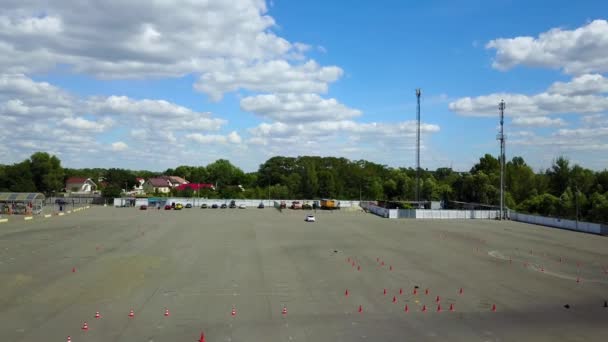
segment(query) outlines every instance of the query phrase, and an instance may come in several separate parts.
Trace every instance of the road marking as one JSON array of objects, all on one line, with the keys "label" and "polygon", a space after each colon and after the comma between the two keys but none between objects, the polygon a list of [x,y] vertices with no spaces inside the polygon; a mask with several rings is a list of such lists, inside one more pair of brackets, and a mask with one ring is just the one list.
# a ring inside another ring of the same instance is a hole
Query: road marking
[{"label": "road marking", "polygon": [[45,217],[43,218],[49,218],[53,215],[49,214],[47,214],[43,216]]},{"label": "road marking", "polygon": [[29,221],[27,220],[31,220],[34,218],[30,216],[26,216],[25,218],[24,216],[24,220]]}]

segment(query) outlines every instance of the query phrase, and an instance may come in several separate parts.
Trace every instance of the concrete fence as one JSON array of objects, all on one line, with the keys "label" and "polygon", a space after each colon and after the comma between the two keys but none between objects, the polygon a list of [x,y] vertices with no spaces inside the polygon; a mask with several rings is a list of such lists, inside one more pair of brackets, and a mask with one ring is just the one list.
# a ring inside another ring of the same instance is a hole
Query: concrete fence
[{"label": "concrete fence", "polygon": [[[207,204],[209,206],[216,204],[220,205],[224,203],[229,204],[232,199],[214,199],[192,198],[168,197],[163,199],[166,204],[176,203],[180,203],[185,206],[187,204],[192,204],[193,207],[199,207],[203,204]],[[265,199],[234,199],[236,206],[243,204],[247,207],[257,207],[262,202],[265,207],[273,207],[274,201],[280,202],[284,200],[288,208],[292,203],[294,201],[298,201],[303,204],[307,202],[312,205],[313,200],[301,200],[297,199],[283,200],[279,200],[273,199],[269,200]],[[344,208],[359,207],[359,201],[338,200],[340,208]],[[147,198],[135,198],[135,206],[145,205],[149,204]],[[114,206],[118,207],[127,203],[127,200],[123,198],[114,198]]]},{"label": "concrete fence", "polygon": [[388,209],[377,206],[372,202],[362,202],[361,206],[371,212],[379,216],[392,219],[402,218],[423,219],[495,219],[499,216],[499,212],[495,210],[461,210],[421,209]]},{"label": "concrete fence", "polygon": [[557,228],[590,233],[597,234],[608,235],[608,226],[595,223],[584,222],[564,219],[525,214],[517,213],[511,213],[511,219],[515,221],[540,225]]}]

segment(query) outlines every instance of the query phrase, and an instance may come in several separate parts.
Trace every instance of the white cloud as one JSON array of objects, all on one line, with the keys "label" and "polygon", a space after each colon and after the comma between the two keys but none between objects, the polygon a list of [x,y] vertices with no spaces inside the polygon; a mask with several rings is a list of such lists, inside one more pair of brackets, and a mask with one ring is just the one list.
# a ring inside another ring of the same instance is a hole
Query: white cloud
[{"label": "white cloud", "polygon": [[111,149],[114,151],[123,151],[127,149],[128,147],[129,146],[125,143],[121,141],[119,141],[111,144]]},{"label": "white cloud", "polygon": [[532,95],[501,93],[482,96],[461,98],[449,104],[449,109],[460,114],[468,116],[490,117],[494,117],[498,116],[498,104],[503,98],[506,103],[505,115],[510,116],[520,116],[531,115],[535,116],[551,114],[584,113],[596,113],[608,110],[608,98],[600,96],[586,95],[569,96],[558,94],[541,93],[536,95]]},{"label": "white cloud", "polygon": [[493,63],[494,67],[500,70],[507,70],[518,65],[537,67],[562,69],[569,74],[579,74],[597,72],[608,72],[608,31],[608,22],[604,20],[595,20],[574,30],[566,30],[555,28],[540,34],[537,38],[526,36],[507,39],[503,38],[492,40],[485,47],[489,49],[496,49],[496,57]]},{"label": "white cloud", "polygon": [[226,144],[228,143],[236,145],[240,144],[242,142],[242,138],[238,134],[236,131],[233,131],[227,135],[209,134],[206,135],[198,133],[192,133],[185,136],[189,140],[197,142],[201,144]]},{"label": "white cloud", "polygon": [[289,93],[287,94],[276,94],[260,95],[243,98],[240,102],[241,110],[252,112],[262,117],[277,121],[284,122],[325,121],[336,121],[354,118],[362,114],[359,110],[349,108],[340,103],[335,99],[324,99],[320,96],[316,94],[306,94]]},{"label": "white cloud", "polygon": [[[6,70],[18,69],[39,70],[58,64],[72,65],[75,70],[100,76],[121,78],[154,75],[182,75],[189,72],[206,70],[207,63],[216,58],[240,59],[245,60],[274,58],[303,50],[304,44],[295,45],[269,31],[275,26],[274,20],[266,14],[267,8],[264,0],[204,1],[164,1],[154,2],[135,0],[128,3],[116,0],[109,0],[100,5],[97,1],[92,0],[75,3],[54,2],[51,6],[42,0],[4,2],[0,19],[0,41],[6,51],[13,51],[12,58],[4,58],[0,68]],[[18,59],[19,55],[39,61],[31,66],[25,65]]]},{"label": "white cloud", "polygon": [[299,65],[293,65],[284,60],[272,60],[258,63],[226,63],[216,70],[204,73],[195,85],[195,89],[207,94],[214,100],[220,100],[224,93],[242,89],[265,92],[286,93],[300,92],[309,93],[325,93],[328,89],[328,84],[340,78],[343,72],[340,68],[335,66],[323,67],[311,60]]},{"label": "white cloud", "polygon": [[98,121],[87,120],[87,119],[80,117],[74,117],[72,118],[66,118],[61,121],[61,125],[66,126],[69,128],[73,128],[85,131],[98,132],[102,132],[106,130],[112,126],[115,122],[110,118],[104,118]]},{"label": "white cloud", "polygon": [[512,124],[516,126],[539,127],[563,126],[567,125],[563,119],[559,118],[552,119],[548,117],[544,116],[540,116],[538,117],[516,117],[512,120]]},{"label": "white cloud", "polygon": [[573,79],[569,82],[556,82],[549,88],[548,92],[551,93],[566,95],[584,95],[608,93],[608,79],[599,74],[584,74]]}]

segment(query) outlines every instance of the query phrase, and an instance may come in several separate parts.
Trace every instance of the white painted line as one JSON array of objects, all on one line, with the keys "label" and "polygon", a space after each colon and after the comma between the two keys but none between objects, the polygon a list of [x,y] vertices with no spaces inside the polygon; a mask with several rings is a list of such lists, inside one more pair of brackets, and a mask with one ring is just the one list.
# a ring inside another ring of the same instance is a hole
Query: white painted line
[{"label": "white painted line", "polygon": [[64,214],[65,213],[62,212],[58,213],[58,216],[64,216]]},{"label": "white painted line", "polygon": [[4,223],[8,222],[8,219],[0,219],[0,223]]},{"label": "white painted line", "polygon": [[43,218],[49,218],[53,215],[49,214],[47,214],[43,216],[45,217]]},{"label": "white painted line", "polygon": [[30,216],[26,216],[25,218],[24,216],[24,220],[29,221],[27,220],[31,220],[34,218]]},{"label": "white painted line", "polygon": [[69,210],[68,209],[67,214],[71,214],[71,211]]}]

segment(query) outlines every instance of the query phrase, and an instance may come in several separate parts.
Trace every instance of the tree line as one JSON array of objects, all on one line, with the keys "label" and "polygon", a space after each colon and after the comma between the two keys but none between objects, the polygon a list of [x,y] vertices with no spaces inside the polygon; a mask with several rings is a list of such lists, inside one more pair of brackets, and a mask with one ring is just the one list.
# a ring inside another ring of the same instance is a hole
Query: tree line
[{"label": "tree line", "polygon": [[[24,161],[10,165],[0,165],[0,191],[57,193],[63,191],[66,178],[74,176],[91,178],[95,181],[103,179],[99,184],[105,197],[118,197],[125,185],[129,188],[136,184],[136,177],[148,178],[160,175],[173,175],[182,177],[194,183],[213,183],[217,190],[204,190],[196,194],[189,190],[172,195],[217,198],[236,198],[311,199],[326,198],[405,201],[414,200],[416,172],[415,168],[395,168],[363,160],[351,160],[344,158],[311,156],[289,157],[275,156],[262,163],[256,172],[245,172],[225,159],[220,159],[205,166],[180,166],[160,172],[111,168],[75,169],[63,168],[59,159],[44,152],[37,152]],[[608,170],[594,171],[570,163],[568,159],[561,157],[556,158],[550,168],[536,172],[520,157],[513,157],[506,165],[505,188],[505,203],[509,208],[522,212],[565,218],[575,218],[578,207],[579,219],[595,222],[608,222]],[[420,170],[420,200],[452,202],[456,201],[494,205],[498,205],[500,200],[500,161],[495,157],[486,153],[468,172],[458,172],[446,167],[430,170]]]}]

